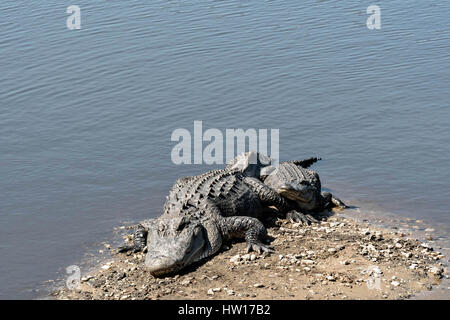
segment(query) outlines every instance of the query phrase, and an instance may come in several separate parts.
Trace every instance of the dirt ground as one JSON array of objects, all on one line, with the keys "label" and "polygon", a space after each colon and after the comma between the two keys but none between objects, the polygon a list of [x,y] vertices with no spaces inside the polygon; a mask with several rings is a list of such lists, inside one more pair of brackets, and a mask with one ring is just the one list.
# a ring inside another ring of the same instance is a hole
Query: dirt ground
[{"label": "dirt ground", "polygon": [[[427,243],[411,238],[402,231],[384,229],[335,214],[321,223],[306,226],[277,219],[269,229],[275,254],[245,253],[245,242],[227,243],[220,252],[208,260],[200,262],[173,277],[155,278],[143,269],[144,254],[113,254],[112,259],[81,278],[81,285],[76,289],[61,288],[50,295],[56,299],[119,299],[123,300],[148,299],[406,299],[417,293],[427,291],[440,284],[442,278],[447,278],[445,265],[441,262],[444,256]],[[132,236],[124,236],[129,242]]]}]

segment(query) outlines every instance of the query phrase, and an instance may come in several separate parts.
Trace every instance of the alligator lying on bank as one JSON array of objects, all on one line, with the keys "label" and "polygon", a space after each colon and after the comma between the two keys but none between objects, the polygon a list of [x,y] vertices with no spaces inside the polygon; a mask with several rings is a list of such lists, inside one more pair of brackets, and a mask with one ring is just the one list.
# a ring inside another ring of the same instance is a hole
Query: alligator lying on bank
[{"label": "alligator lying on bank", "polygon": [[[313,213],[334,207],[344,208],[348,207],[340,200],[328,192],[321,193],[321,184],[319,176],[316,171],[308,170],[304,163],[300,161],[287,161],[281,162],[277,168],[277,172],[269,175],[264,179],[264,183],[278,192],[282,196],[295,202],[295,208],[303,212]],[[321,159],[311,158],[315,162]]]},{"label": "alligator lying on bank", "polygon": [[224,240],[235,238],[245,238],[247,245],[247,250],[264,251],[273,251],[270,247],[263,243],[267,233],[266,229],[259,219],[269,210],[269,206],[274,206],[283,211],[288,207],[286,201],[273,190],[252,176],[256,174],[260,166],[249,165],[246,170],[241,171],[226,169],[211,171],[198,176],[179,178],[172,188],[166,201],[163,214],[156,219],[143,222],[136,229],[132,246],[122,247],[121,251],[129,250],[140,251],[147,245],[147,253],[145,261],[146,268],[155,276],[159,276],[175,272],[194,262],[212,255],[220,249]]},{"label": "alligator lying on bank", "polygon": [[[148,250],[145,261],[145,267],[156,277],[176,272],[193,263],[216,253],[222,245],[223,241],[234,238],[245,238],[248,251],[274,251],[262,242],[268,233],[260,220],[272,205],[292,219],[308,221],[309,215],[295,210],[303,208],[294,201],[287,200],[282,196],[291,197],[292,192],[285,192],[284,190],[294,190],[303,197],[307,192],[295,187],[294,174],[282,175],[283,169],[273,175],[267,175],[264,171],[270,167],[270,158],[252,152],[239,155],[224,169],[211,171],[197,176],[179,178],[170,191],[165,204],[163,214],[156,219],[148,220],[138,225],[134,234],[133,245],[120,248],[120,251],[132,250],[141,252],[146,246]],[[307,160],[281,163],[281,168],[288,167],[287,163],[294,163],[298,166],[308,166],[316,161],[312,158]],[[271,181],[285,180],[284,188],[277,188],[278,193],[269,186]],[[266,186],[261,180],[268,181]],[[320,180],[318,191],[320,195]]]},{"label": "alligator lying on bank", "polygon": [[287,199],[290,210],[287,214],[287,218],[295,222],[300,222],[308,224],[312,222],[318,222],[313,216],[325,210],[333,207],[348,208],[343,202],[328,192],[321,192],[321,184],[319,176],[315,171],[307,169],[313,164],[322,159],[314,157],[299,161],[295,160],[282,162],[276,167],[271,166],[272,161],[269,157],[253,152],[240,154],[227,165],[228,169],[240,170],[243,171],[247,170],[248,163],[255,163],[255,157],[263,159],[266,165],[261,167],[258,171],[253,171],[255,177],[274,190],[280,195]]}]

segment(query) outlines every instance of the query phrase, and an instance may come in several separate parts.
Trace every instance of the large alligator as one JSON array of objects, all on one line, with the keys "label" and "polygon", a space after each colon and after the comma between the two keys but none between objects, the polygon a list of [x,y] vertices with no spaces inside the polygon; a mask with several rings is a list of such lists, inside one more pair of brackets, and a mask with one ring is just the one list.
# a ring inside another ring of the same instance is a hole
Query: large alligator
[{"label": "large alligator", "polygon": [[128,250],[141,251],[147,246],[147,253],[145,261],[145,267],[152,275],[161,276],[178,271],[194,262],[212,255],[220,249],[224,240],[235,238],[245,238],[248,251],[273,251],[270,247],[262,242],[268,233],[260,219],[268,210],[268,206],[274,206],[283,211],[288,207],[285,199],[253,176],[259,175],[258,170],[265,165],[245,163],[246,170],[225,169],[212,171],[196,176],[179,178],[170,191],[165,204],[163,214],[156,219],[143,222],[135,229],[133,245],[122,247],[120,251]]},{"label": "large alligator", "polygon": [[[300,194],[305,200],[306,190],[300,190],[293,178],[295,174],[283,175],[283,170],[293,164],[299,167],[308,166],[316,161],[312,158],[307,160],[281,163],[278,172],[268,174],[266,169],[272,170],[270,158],[251,152],[238,155],[225,169],[212,171],[196,176],[185,177],[178,179],[170,191],[165,204],[163,214],[156,219],[147,220],[138,225],[134,234],[133,245],[121,247],[120,251],[132,250],[141,252],[147,246],[145,266],[150,273],[156,276],[160,276],[176,272],[193,263],[216,253],[224,241],[233,238],[245,238],[248,251],[252,250],[269,252],[274,250],[262,242],[268,233],[260,220],[269,209],[269,206],[274,206],[293,220],[308,221],[313,218],[303,212],[303,207],[295,201],[288,200],[295,192],[297,200]],[[272,181],[284,181],[281,187],[273,188]],[[320,196],[320,181],[317,176],[319,194]],[[300,181],[299,185],[307,184]],[[303,177],[304,182],[309,180]]]},{"label": "large alligator", "polygon": [[290,200],[289,202],[295,211],[288,212],[288,217],[295,222],[316,222],[314,215],[325,210],[333,207],[344,208],[348,208],[342,201],[328,192],[321,192],[321,184],[319,176],[316,171],[305,169],[311,164],[319,159],[315,158],[311,158],[309,162],[295,161],[291,161],[281,162],[278,166],[276,172],[267,176],[264,180],[265,184],[278,192],[282,196]]},{"label": "large alligator", "polygon": [[316,214],[332,207],[348,208],[343,202],[328,192],[321,192],[321,184],[319,176],[315,171],[306,169],[322,158],[314,157],[299,161],[297,160],[281,162],[277,167],[271,166],[272,160],[264,155],[249,153],[244,153],[239,155],[228,164],[226,168],[244,171],[247,169],[246,164],[254,161],[255,157],[262,158],[267,165],[261,167],[259,171],[254,171],[255,176],[279,194],[288,200],[288,204],[291,210],[287,212],[287,218],[295,222],[300,222],[308,224],[318,221],[314,217]]}]

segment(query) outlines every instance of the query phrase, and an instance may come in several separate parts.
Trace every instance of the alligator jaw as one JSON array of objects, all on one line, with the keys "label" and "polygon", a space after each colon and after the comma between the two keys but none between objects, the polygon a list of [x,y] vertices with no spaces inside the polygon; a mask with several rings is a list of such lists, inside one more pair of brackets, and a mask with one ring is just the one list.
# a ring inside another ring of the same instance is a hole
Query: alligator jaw
[{"label": "alligator jaw", "polygon": [[[162,276],[176,272],[195,261],[204,254],[206,243],[206,233],[203,227],[196,223],[186,223],[186,219],[168,219],[161,218],[159,222],[167,226],[166,232],[157,232],[158,227],[150,229],[149,236],[150,234],[148,249],[144,265],[145,269],[150,272],[153,276]],[[183,228],[183,231],[177,230],[179,228]]]},{"label": "alligator jaw", "polygon": [[174,259],[172,259],[168,257],[161,256],[156,258],[157,257],[150,257],[148,254],[145,261],[145,269],[150,272],[153,276],[160,276],[173,272],[177,271],[178,267]]},{"label": "alligator jaw", "polygon": [[278,188],[277,189],[277,193],[291,200],[304,203],[309,203],[311,200],[313,195],[311,194],[310,193],[309,197],[304,197],[300,196],[299,192],[291,187],[289,186],[282,186]]}]

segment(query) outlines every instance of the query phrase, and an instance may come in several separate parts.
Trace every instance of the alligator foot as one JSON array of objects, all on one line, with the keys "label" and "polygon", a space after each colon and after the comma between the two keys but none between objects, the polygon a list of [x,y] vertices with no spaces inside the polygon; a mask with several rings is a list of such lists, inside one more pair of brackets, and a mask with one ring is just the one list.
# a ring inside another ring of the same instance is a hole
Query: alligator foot
[{"label": "alligator foot", "polygon": [[267,252],[273,252],[272,248],[262,242],[267,236],[267,231],[265,227],[262,222],[255,218],[246,216],[234,216],[221,219],[220,228],[225,239],[240,238],[245,237],[247,244],[247,253],[253,250],[261,253],[262,251]]},{"label": "alligator foot", "polygon": [[309,214],[305,214],[294,210],[291,211],[290,211],[286,214],[286,218],[287,218],[292,222],[297,223],[301,222],[300,223],[309,225],[312,223],[316,223],[319,221],[313,217],[313,216]]},{"label": "alligator foot", "polygon": [[271,247],[267,245],[260,242],[247,242],[246,252],[251,252],[252,250],[257,252],[260,254],[263,252],[269,252],[267,253],[274,252],[274,249]]},{"label": "alligator foot", "polygon": [[138,252],[144,251],[144,249],[146,245],[147,237],[147,233],[148,233],[147,229],[140,224],[135,228],[133,239],[133,244],[129,245],[125,245],[118,248],[118,252],[122,253],[125,252],[129,251]]},{"label": "alligator foot", "polygon": [[324,192],[323,191],[322,196],[324,200],[326,204],[327,202],[327,207],[331,208],[332,207],[337,207],[341,209],[344,209],[349,208],[345,203],[338,198],[332,195],[332,194],[328,192]]},{"label": "alligator foot", "polygon": [[340,199],[333,196],[332,196],[331,200],[334,205],[339,208],[344,209],[349,208],[345,203],[340,200]]},{"label": "alligator foot", "polygon": [[280,212],[285,212],[289,209],[287,201],[274,190],[270,187],[269,187],[259,180],[255,178],[251,177],[247,177],[243,179],[247,185],[257,194],[261,202],[267,206],[275,206]]},{"label": "alligator foot", "polygon": [[124,253],[129,251],[134,250],[134,245],[125,245],[118,247],[117,250],[119,253]]}]

